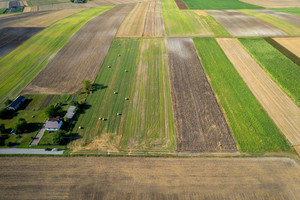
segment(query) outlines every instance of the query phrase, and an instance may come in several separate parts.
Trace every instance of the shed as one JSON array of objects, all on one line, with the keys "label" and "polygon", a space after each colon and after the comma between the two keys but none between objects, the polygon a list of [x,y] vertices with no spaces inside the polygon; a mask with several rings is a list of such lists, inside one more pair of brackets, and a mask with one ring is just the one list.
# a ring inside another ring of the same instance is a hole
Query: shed
[{"label": "shed", "polygon": [[73,118],[75,114],[76,106],[70,106],[67,111],[67,112],[64,117],[70,120],[72,120],[72,118]]},{"label": "shed", "polygon": [[46,121],[45,126],[46,130],[51,131],[56,131],[60,129],[63,123],[62,120],[61,121],[59,117],[55,117],[57,118],[50,118]]},{"label": "shed", "polygon": [[26,99],[24,96],[18,96],[13,102],[6,107],[6,109],[11,110],[12,110],[16,111],[20,106]]}]

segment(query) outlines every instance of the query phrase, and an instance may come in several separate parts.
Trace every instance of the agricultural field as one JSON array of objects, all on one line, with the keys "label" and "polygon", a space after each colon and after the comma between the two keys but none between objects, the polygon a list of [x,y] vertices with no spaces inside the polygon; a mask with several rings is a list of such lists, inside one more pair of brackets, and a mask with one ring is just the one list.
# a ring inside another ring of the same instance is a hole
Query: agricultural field
[{"label": "agricultural field", "polygon": [[262,7],[254,5],[237,0],[200,0],[202,1],[196,0],[182,0],[187,6],[190,9],[214,9],[212,10],[219,9],[253,9],[262,8]]},{"label": "agricultural field", "polygon": [[300,73],[300,67],[285,56],[283,54],[262,38],[239,38],[239,41],[247,51],[260,65],[285,92],[300,106],[300,79],[299,81]]},{"label": "agricultural field", "polygon": [[[0,193],[6,200],[31,199],[43,199],[46,195],[47,199],[176,199],[229,199],[275,199],[281,200],[292,199],[299,199],[300,187],[299,188],[300,168],[299,163],[289,158],[177,158],[145,158],[123,157],[2,157],[0,164]],[[19,177],[17,181],[11,177]]]},{"label": "agricultural field", "polygon": [[63,3],[67,3],[65,2],[69,3],[71,1],[69,0],[27,0],[28,5],[30,6],[43,5],[48,4]]},{"label": "agricultural field", "polygon": [[281,135],[278,129],[261,106],[238,73],[228,59],[217,43],[214,38],[195,38],[193,39],[203,67],[220,106],[225,116],[238,147],[240,151],[245,152],[290,151],[290,147]]},{"label": "agricultural field", "polygon": [[268,14],[281,19],[291,23],[297,26],[300,26],[300,16],[296,16],[291,14],[284,13],[270,10],[265,10],[259,9],[261,10],[257,10],[257,11]]},{"label": "agricultural field", "polygon": [[283,46],[299,58],[297,59],[300,59],[300,38],[272,38],[281,45]]},{"label": "agricultural field", "polygon": [[217,40],[222,49],[225,53],[238,72],[254,95],[282,133],[288,140],[292,145],[296,146],[300,146],[300,123],[299,119],[300,113],[300,109],[294,101],[288,97],[288,96],[272,79],[262,68],[243,48],[236,39],[218,38]]},{"label": "agricultural field", "polygon": [[278,0],[240,0],[243,2],[260,6],[267,8],[271,8],[286,9],[288,10],[293,7],[299,7],[300,5],[300,4],[299,0],[284,0],[286,1]]},{"label": "agricultural field", "polygon": [[283,31],[289,35],[290,36],[299,36],[300,34],[300,27],[296,25],[284,20],[274,16],[254,10],[239,10],[240,12],[248,15],[253,16],[266,22]]},{"label": "agricultural field", "polygon": [[289,8],[274,8],[269,10],[279,11],[277,12],[282,12],[295,15],[300,16],[300,7],[293,7]]},{"label": "agricultural field", "polygon": [[110,9],[112,7],[102,7],[98,8],[93,8],[86,10],[80,12],[62,20],[43,30],[25,42],[23,44],[0,60],[0,79],[3,80],[0,84],[0,104],[3,104],[4,101],[9,98],[14,98],[47,64],[52,57],[63,47],[76,31],[80,29],[85,23],[94,17]]},{"label": "agricultural field", "polygon": [[[111,151],[115,152],[122,151],[140,151],[149,150],[172,151],[176,149],[175,133],[171,102],[168,73],[166,54],[166,50],[163,39],[115,39],[107,56],[103,66],[95,82],[99,89],[88,97],[87,104],[90,108],[79,118],[74,130],[83,138],[73,142],[70,146],[74,153],[84,151],[94,150]],[[83,129],[77,129],[80,125]],[[99,117],[106,120],[99,120]]]},{"label": "agricultural field", "polygon": [[180,151],[203,152],[233,152],[237,151],[235,143],[227,123],[222,113],[212,90],[202,67],[192,40],[189,38],[167,38],[167,46],[169,62],[172,100],[173,105],[175,122],[177,133],[177,150]]},{"label": "agricultural field", "polygon": [[146,37],[161,37],[165,36],[165,28],[162,13],[161,3],[160,1],[158,2],[150,2],[149,7],[147,13],[144,30],[143,36]]},{"label": "agricultural field", "polygon": [[[42,94],[69,94],[74,93],[82,87],[82,81],[87,80],[94,81],[102,65],[111,43],[123,18],[128,14],[133,7],[132,5],[117,5],[117,6],[90,21],[77,32],[49,63],[32,81],[24,90],[23,93],[28,93],[33,94],[37,93]],[[109,9],[112,7],[105,7],[104,8]]]},{"label": "agricultural field", "polygon": [[222,24],[227,30],[231,35],[236,36],[284,36],[287,34],[275,27],[257,18],[239,12],[234,10],[207,10],[206,12],[212,16]]}]

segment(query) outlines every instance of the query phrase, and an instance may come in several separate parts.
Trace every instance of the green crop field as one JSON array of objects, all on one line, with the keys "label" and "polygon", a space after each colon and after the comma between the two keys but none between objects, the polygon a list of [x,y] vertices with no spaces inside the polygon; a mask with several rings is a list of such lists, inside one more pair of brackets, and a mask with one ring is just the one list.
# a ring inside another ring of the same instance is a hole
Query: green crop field
[{"label": "green crop field", "polygon": [[62,20],[54,24],[40,32],[25,42],[20,46],[0,60],[0,106],[7,98],[15,98],[18,93],[43,69],[54,55],[63,47],[76,31],[77,31],[87,22],[94,17],[112,8],[114,6],[106,6],[104,7],[97,7],[88,9],[80,12]]},{"label": "green crop field", "polygon": [[290,8],[268,8],[271,10],[280,11],[278,12],[283,12],[295,15],[300,16],[300,7],[292,7]]},{"label": "green crop field", "polygon": [[214,34],[217,36],[229,36],[229,33],[212,17],[208,15],[202,15],[204,14],[199,15],[192,11],[186,10],[179,10],[176,4],[173,0],[163,0],[162,3],[163,16],[167,35],[172,37],[177,36],[181,37],[182,36],[213,36]]},{"label": "green crop field", "polygon": [[300,106],[300,67],[285,56],[266,41],[261,38],[238,38],[240,42],[248,52],[263,68],[293,100]]},{"label": "green crop field", "polygon": [[238,0],[183,0],[183,1],[187,6],[190,9],[253,9],[262,8],[262,7],[246,3],[242,2]]},{"label": "green crop field", "polygon": [[239,12],[256,17],[278,28],[287,33],[288,35],[293,36],[299,36],[300,34],[300,27],[286,21],[271,15],[263,13],[253,10],[239,10]]},{"label": "green crop field", "polygon": [[71,1],[69,0],[28,0],[27,2],[29,6],[43,5],[48,4],[63,3],[68,3]]},{"label": "green crop field", "polygon": [[[92,149],[96,146],[101,149],[114,151],[123,150],[175,150],[176,148],[174,124],[172,111],[167,62],[166,53],[163,39],[146,39],[142,40],[134,39],[115,39],[113,43],[97,78],[94,83],[99,89],[88,97],[87,103],[90,108],[86,110],[85,114],[81,115],[73,131],[77,131],[83,138],[70,145],[71,149],[78,149],[78,146],[86,146],[87,149]],[[106,119],[106,121],[99,120],[100,117]],[[84,129],[79,129],[80,125]]]},{"label": "green crop field", "polygon": [[232,132],[239,149],[244,152],[288,151],[292,151],[289,146],[275,125],[265,112],[262,107],[253,95],[217,43],[214,38],[194,38],[194,42],[202,64],[224,114]]}]

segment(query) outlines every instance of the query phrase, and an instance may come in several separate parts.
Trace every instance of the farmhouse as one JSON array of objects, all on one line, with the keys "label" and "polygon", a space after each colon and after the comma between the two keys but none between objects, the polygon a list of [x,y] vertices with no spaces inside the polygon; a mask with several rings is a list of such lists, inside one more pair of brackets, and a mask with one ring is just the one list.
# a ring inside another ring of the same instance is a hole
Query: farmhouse
[{"label": "farmhouse", "polygon": [[60,129],[63,123],[62,120],[61,121],[59,117],[55,117],[57,118],[50,118],[46,121],[45,126],[46,130],[51,131],[56,131]]},{"label": "farmhouse", "polygon": [[64,117],[65,118],[70,119],[68,120],[72,120],[73,116],[74,118],[76,106],[70,106],[67,112]]},{"label": "farmhouse", "polygon": [[20,106],[26,99],[24,96],[18,96],[13,102],[6,107],[8,110],[12,110],[16,111]]}]

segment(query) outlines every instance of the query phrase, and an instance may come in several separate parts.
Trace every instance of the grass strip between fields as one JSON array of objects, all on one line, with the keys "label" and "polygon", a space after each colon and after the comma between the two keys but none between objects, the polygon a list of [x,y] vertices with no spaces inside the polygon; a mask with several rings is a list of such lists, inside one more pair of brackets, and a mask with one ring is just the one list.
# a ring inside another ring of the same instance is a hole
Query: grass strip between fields
[{"label": "grass strip between fields", "polygon": [[263,8],[263,7],[246,3],[238,0],[196,0],[183,0],[183,2],[187,5],[189,9],[231,9],[252,9]]},{"label": "grass strip between fields", "polygon": [[282,12],[295,15],[300,16],[300,7],[291,7],[289,8],[269,8],[269,10],[273,10],[275,11]]},{"label": "grass strip between fields", "polygon": [[201,60],[204,70],[208,77],[209,81],[216,96],[234,137],[239,149],[244,152],[266,152],[287,151],[291,151],[291,149],[273,122],[266,113],[237,72],[226,56],[217,43],[214,38],[194,38],[194,43]]},{"label": "grass strip between fields", "polygon": [[278,50],[276,49],[270,44],[262,38],[239,38],[238,40],[246,50],[260,65],[272,78],[300,107],[300,67],[285,56]]},{"label": "grass strip between fields", "polygon": [[256,17],[276,27],[280,29],[286,33],[291,36],[296,36],[300,35],[300,27],[293,24],[277,17],[273,16],[269,14],[263,13],[253,10],[238,10],[239,12]]},{"label": "grass strip between fields", "polygon": [[[94,83],[99,89],[88,96],[87,103],[89,108],[85,113],[80,116],[73,132],[77,132],[83,138],[73,142],[69,147],[74,151],[83,151],[96,149],[106,151],[116,152],[122,150],[128,151],[132,150],[137,151],[151,150],[158,151],[174,151],[176,148],[176,141],[174,123],[171,100],[167,61],[165,44],[163,39],[124,39],[116,38],[113,42],[103,65]],[[105,121],[99,120],[99,118],[105,118]],[[84,129],[79,129],[80,125]]]},{"label": "grass strip between fields", "polygon": [[275,48],[288,58],[299,66],[300,66],[300,58],[293,53],[277,42],[271,38],[264,38],[265,40],[266,41]]},{"label": "grass strip between fields", "polygon": [[96,7],[85,10],[66,18],[54,24],[40,32],[25,42],[20,46],[0,60],[0,106],[7,98],[15,98],[18,93],[40,72],[55,55],[82,26],[90,20],[100,14],[110,9],[115,6],[106,6],[102,7]]}]

